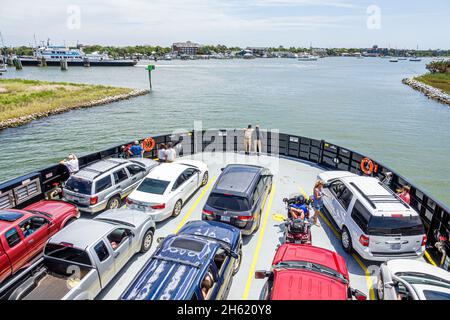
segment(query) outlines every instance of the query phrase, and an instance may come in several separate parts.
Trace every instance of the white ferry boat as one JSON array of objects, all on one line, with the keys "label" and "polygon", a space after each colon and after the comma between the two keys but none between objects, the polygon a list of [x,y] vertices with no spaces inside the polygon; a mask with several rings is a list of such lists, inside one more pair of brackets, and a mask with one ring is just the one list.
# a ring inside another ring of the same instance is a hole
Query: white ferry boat
[{"label": "white ferry boat", "polygon": [[81,48],[74,49],[64,46],[49,46],[43,46],[35,49],[33,57],[26,57],[20,56],[19,58],[23,65],[38,65],[45,59],[46,64],[50,66],[59,66],[62,59],[67,60],[69,66],[84,66],[88,64],[91,66],[134,66],[138,62],[135,60],[116,60],[111,58],[105,53],[101,54],[97,52],[90,54],[85,54]]}]

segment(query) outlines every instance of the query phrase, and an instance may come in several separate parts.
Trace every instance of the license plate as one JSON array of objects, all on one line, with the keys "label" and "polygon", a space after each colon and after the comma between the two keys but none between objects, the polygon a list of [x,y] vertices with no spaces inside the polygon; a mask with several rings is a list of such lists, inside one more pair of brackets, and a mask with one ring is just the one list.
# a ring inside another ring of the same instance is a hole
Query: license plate
[{"label": "license plate", "polygon": [[401,245],[400,243],[396,243],[394,244],[390,244],[390,249],[393,250],[399,250],[401,249]]},{"label": "license plate", "polygon": [[229,216],[221,216],[220,220],[224,222],[230,222],[231,220]]}]

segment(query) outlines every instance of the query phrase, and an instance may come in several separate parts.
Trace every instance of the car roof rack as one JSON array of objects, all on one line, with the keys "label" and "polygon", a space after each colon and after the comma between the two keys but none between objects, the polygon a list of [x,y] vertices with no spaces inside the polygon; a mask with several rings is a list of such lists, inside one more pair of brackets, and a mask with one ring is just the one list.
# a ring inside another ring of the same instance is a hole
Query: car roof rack
[{"label": "car roof rack", "polygon": [[373,209],[376,209],[376,206],[372,200],[364,193],[362,191],[354,182],[350,182],[350,185],[356,189],[369,204]]}]

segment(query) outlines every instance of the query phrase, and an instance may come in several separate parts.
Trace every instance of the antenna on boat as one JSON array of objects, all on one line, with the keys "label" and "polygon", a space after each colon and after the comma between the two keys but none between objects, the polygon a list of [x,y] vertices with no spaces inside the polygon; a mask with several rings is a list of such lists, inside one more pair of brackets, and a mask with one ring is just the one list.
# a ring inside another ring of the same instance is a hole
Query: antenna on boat
[{"label": "antenna on boat", "polygon": [[34,44],[36,48],[37,46],[36,36],[34,33],[33,35],[34,39]]}]

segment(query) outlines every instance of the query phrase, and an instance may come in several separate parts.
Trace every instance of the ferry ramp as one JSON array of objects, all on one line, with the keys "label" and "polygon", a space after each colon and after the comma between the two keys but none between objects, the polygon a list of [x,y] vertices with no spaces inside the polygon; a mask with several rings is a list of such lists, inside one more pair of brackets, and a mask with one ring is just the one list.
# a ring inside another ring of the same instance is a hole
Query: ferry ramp
[{"label": "ferry ramp", "polygon": [[[199,189],[184,206],[181,214],[175,218],[170,218],[157,224],[153,245],[148,253],[135,255],[114,279],[96,299],[118,299],[157,247],[156,239],[175,233],[188,221],[201,219],[201,213],[215,179],[220,175],[221,169],[229,163],[238,163],[253,164],[268,167],[274,175],[273,189],[266,201],[259,230],[253,235],[243,237],[243,254],[241,267],[239,271],[234,277],[228,299],[258,299],[266,280],[254,280],[254,270],[269,270],[277,247],[282,241],[283,232],[280,222],[275,221],[271,215],[278,213],[285,215],[285,206],[281,199],[295,193],[302,193],[307,196],[311,193],[318,174],[325,170],[311,163],[279,157],[263,155],[246,155],[242,153],[199,153],[184,158],[201,160],[208,164],[210,180],[208,185]],[[351,286],[362,291],[371,299],[375,298],[372,286],[376,284],[376,277],[367,270],[376,269],[379,263],[365,261],[355,254],[348,254],[343,251],[340,241],[340,235],[326,214],[322,214],[320,220],[321,226],[312,226],[312,241],[313,245],[335,251],[345,258],[350,275]]]}]

